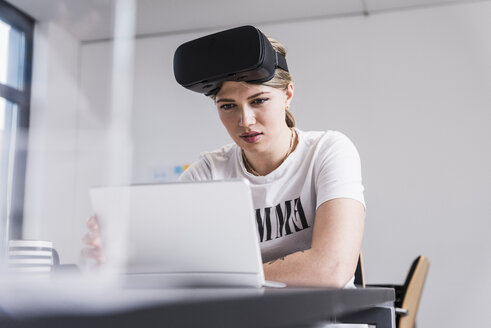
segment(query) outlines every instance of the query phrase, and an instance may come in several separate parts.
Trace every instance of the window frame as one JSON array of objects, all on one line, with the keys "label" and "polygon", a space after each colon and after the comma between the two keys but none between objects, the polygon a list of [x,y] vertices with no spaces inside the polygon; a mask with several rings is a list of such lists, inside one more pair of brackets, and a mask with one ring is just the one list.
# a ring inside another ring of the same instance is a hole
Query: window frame
[{"label": "window frame", "polygon": [[[27,158],[27,146],[29,126],[32,73],[34,27],[35,23],[34,19],[3,0],[0,0],[0,19],[11,27],[24,33],[25,39],[25,49],[23,86],[22,90],[0,83],[0,97],[4,98],[8,101],[17,105],[17,124],[15,140],[14,161],[12,176],[11,203],[6,205],[10,207],[10,217],[3,217],[3,213],[0,213],[0,231],[5,231],[7,235],[1,236],[7,239],[21,239],[23,228],[23,217],[25,186],[25,181]],[[7,195],[0,195],[2,198]]]}]

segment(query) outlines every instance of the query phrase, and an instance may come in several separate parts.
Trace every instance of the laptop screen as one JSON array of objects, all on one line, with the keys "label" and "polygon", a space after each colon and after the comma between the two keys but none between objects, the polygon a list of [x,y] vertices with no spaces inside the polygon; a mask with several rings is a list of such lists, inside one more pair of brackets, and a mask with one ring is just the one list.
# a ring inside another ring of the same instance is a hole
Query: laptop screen
[{"label": "laptop screen", "polygon": [[91,189],[91,199],[95,213],[100,222],[103,239],[107,240],[105,250],[109,263],[116,264],[124,273],[188,277],[196,283],[200,275],[205,280],[219,276],[236,276],[240,285],[240,276],[248,276],[249,285],[262,285],[264,280],[259,244],[250,189],[248,183],[242,179],[231,181],[220,181],[122,186],[123,187],[97,187]]}]

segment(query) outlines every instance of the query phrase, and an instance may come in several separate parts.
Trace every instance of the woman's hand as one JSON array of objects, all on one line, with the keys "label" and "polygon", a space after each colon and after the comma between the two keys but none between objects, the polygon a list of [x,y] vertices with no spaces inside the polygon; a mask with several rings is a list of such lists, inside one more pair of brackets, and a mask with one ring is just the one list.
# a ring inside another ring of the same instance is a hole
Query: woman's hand
[{"label": "woman's hand", "polygon": [[92,259],[96,261],[96,267],[106,262],[103,252],[103,247],[99,223],[96,216],[91,216],[87,222],[87,227],[89,231],[84,235],[83,240],[84,243],[87,247],[82,248],[82,256],[86,259]]}]

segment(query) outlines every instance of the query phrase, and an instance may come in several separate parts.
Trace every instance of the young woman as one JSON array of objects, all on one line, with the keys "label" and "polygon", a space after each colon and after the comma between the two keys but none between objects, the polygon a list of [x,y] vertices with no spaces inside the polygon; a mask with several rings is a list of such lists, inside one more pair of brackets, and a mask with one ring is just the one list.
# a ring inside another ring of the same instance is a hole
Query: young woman
[{"label": "young woman", "polygon": [[[353,285],[353,277],[360,251],[364,227],[365,208],[359,156],[357,150],[347,137],[337,131],[305,132],[296,128],[294,119],[289,109],[294,93],[292,78],[288,72],[276,67],[274,78],[261,84],[244,82],[226,81],[210,96],[214,101],[219,117],[234,143],[203,155],[182,174],[180,181],[219,180],[235,178],[245,178],[250,182],[253,198],[266,280],[285,282],[289,285],[304,286],[348,287]],[[102,261],[101,245],[96,218],[91,218],[88,223],[90,231],[85,238],[88,248],[84,249],[84,255]],[[274,39],[268,38],[274,50],[286,57],[285,48]]]}]

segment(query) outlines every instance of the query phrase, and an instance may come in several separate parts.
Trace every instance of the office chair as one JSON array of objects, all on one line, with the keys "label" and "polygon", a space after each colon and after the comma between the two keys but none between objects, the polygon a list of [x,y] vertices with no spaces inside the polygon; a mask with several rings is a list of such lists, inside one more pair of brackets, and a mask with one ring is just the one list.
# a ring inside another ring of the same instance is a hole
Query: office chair
[{"label": "office chair", "polygon": [[386,287],[395,289],[396,297],[395,303],[396,323],[396,328],[414,328],[418,309],[429,267],[429,260],[426,256],[420,255],[413,262],[408,273],[404,285],[374,284],[369,284],[368,287]]},{"label": "office chair", "polygon": [[365,283],[364,274],[364,270],[362,253],[360,253],[358,260],[358,261],[354,276],[354,282],[355,286],[364,288],[366,287]]}]

